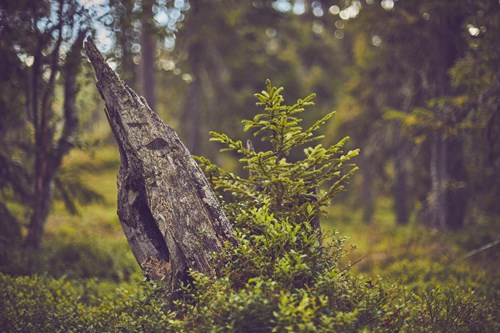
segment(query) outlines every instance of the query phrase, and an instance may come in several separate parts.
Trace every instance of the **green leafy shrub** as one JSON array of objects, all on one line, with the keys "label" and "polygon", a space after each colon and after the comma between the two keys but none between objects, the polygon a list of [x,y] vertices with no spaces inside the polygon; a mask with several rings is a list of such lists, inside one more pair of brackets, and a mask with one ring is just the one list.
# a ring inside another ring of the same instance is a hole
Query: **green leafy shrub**
[{"label": "green leafy shrub", "polygon": [[[321,236],[318,220],[324,209],[342,188],[357,168],[348,161],[358,154],[357,150],[344,153],[342,148],[347,139],[327,148],[317,143],[313,148],[303,146],[320,140],[323,136],[314,134],[332,114],[327,115],[305,130],[300,127],[299,113],[312,103],[313,94],[291,106],[285,105],[281,94],[282,88],[274,88],[268,80],[265,91],[256,95],[259,106],[264,106],[264,112],[256,115],[253,120],[244,121],[245,129],[253,131],[255,136],[270,144],[270,151],[256,152],[251,143],[246,146],[224,134],[212,133],[213,140],[227,145],[223,150],[241,154],[240,161],[248,172],[248,177],[241,177],[217,167],[204,158],[199,158],[214,186],[226,199],[226,210],[234,222],[238,246],[228,245],[219,258],[223,277],[214,279],[195,273],[193,304],[179,302],[180,312],[185,315],[186,331],[202,329],[214,331],[257,332],[295,331],[300,332],[368,330],[385,326],[387,331],[399,330],[405,320],[394,320],[395,314],[385,305],[389,297],[378,281],[367,281],[353,277],[347,267],[339,267],[339,260],[344,254],[343,239],[335,235],[328,235],[329,242],[324,244],[325,236]],[[303,159],[289,160],[292,151],[303,149]]]},{"label": "green leafy shrub", "polygon": [[168,332],[169,322],[173,317],[162,297],[162,290],[155,284],[144,282],[140,284],[123,284],[117,289],[117,284],[100,283],[95,280],[69,280],[65,278],[57,279],[39,276],[12,277],[0,273],[0,331],[5,332]]},{"label": "green leafy shrub", "polygon": [[[0,274],[0,325],[5,331],[62,332],[494,332],[499,330],[497,301],[475,294],[469,287],[479,287],[471,281],[459,280],[463,271],[455,266],[456,282],[463,281],[465,286],[428,286],[445,279],[446,270],[413,262],[387,263],[384,267],[391,278],[407,284],[408,288],[377,278],[366,278],[352,270],[350,264],[343,264],[345,239],[335,233],[323,235],[319,227],[319,218],[330,201],[343,187],[356,168],[348,162],[358,151],[344,153],[342,149],[345,139],[328,149],[322,146],[303,147],[320,139],[315,133],[332,114],[325,116],[306,130],[301,129],[298,114],[312,103],[312,95],[291,106],[285,105],[279,89],[267,82],[265,91],[256,95],[264,111],[245,123],[246,130],[252,130],[257,137],[270,144],[270,150],[259,152],[223,134],[213,133],[213,140],[225,144],[226,150],[238,153],[249,176],[243,177],[227,172],[203,158],[198,159],[224,200],[226,212],[233,222],[237,244],[227,244],[222,252],[214,255],[214,264],[219,265],[220,277],[210,277],[192,271],[193,282],[182,287],[177,300],[167,304],[161,285],[144,282],[139,284],[121,282],[117,290],[109,283],[99,283],[94,280],[72,280],[36,276],[15,278]],[[92,276],[108,277],[107,270],[90,264],[94,262],[119,270],[126,267],[103,254],[107,245],[101,244],[94,249],[74,242],[63,242],[54,249],[54,267],[69,275],[81,277]],[[76,260],[79,268],[72,272],[61,269]],[[296,156],[300,147],[303,152],[302,158]],[[81,259],[84,253],[91,259]]]},{"label": "green leafy shrub", "polygon": [[[223,257],[230,258],[225,264],[221,279],[212,279],[194,272],[193,303],[179,302],[179,313],[183,313],[184,331],[245,332],[322,332],[371,330],[383,327],[387,331],[398,331],[405,322],[399,314],[395,314],[387,304],[392,297],[385,289],[381,281],[370,281],[350,275],[348,267],[338,267],[338,258],[343,252],[341,238],[328,246],[320,246],[316,235],[310,232],[310,227],[307,223],[298,228],[283,220],[278,219],[269,214],[267,205],[242,216],[243,220],[250,217],[253,223],[260,225],[261,234],[250,234],[238,229],[238,238],[241,242],[237,247],[228,247]],[[393,318],[398,315],[399,321]]]},{"label": "green leafy shrub", "polygon": [[283,105],[282,88],[273,88],[268,80],[265,91],[256,95],[259,105],[264,107],[264,112],[256,115],[253,120],[244,121],[245,129],[253,131],[255,136],[270,144],[270,151],[256,152],[250,143],[246,145],[223,134],[212,133],[214,141],[226,144],[224,150],[241,154],[240,161],[248,173],[247,177],[239,176],[217,167],[204,158],[199,158],[214,186],[225,200],[228,214],[234,222],[238,246],[228,245],[223,254],[219,256],[222,274],[217,280],[193,272],[195,286],[187,291],[189,302],[177,302],[178,313],[183,315],[178,328],[185,331],[238,332],[350,332],[369,331],[384,332],[407,331],[412,332],[495,331],[497,312],[488,305],[480,306],[486,300],[460,288],[427,288],[421,295],[379,279],[367,279],[352,273],[349,266],[342,267],[340,259],[345,255],[344,239],[335,235],[320,236],[318,218],[330,201],[343,187],[356,168],[347,162],[357,154],[357,150],[343,153],[342,148],[346,139],[326,149],[321,145],[303,148],[305,157],[291,162],[288,158],[293,150],[322,138],[314,133],[332,114],[327,115],[304,131],[299,125],[301,120],[296,116],[311,104],[312,95],[291,106]]},{"label": "green leafy shrub", "polygon": [[[347,163],[360,152],[355,150],[344,153],[343,147],[348,138],[346,137],[336,144],[326,148],[321,144],[305,146],[320,141],[324,136],[316,133],[325,122],[333,116],[334,112],[328,114],[317,121],[306,130],[300,126],[302,119],[298,116],[305,111],[305,107],[312,105],[314,93],[290,106],[284,104],[284,99],[281,93],[284,88],[273,87],[268,79],[265,91],[255,94],[258,100],[257,105],[264,107],[264,112],[258,114],[251,120],[244,120],[245,131],[250,131],[263,142],[270,144],[271,149],[267,151],[255,151],[250,139],[245,146],[241,140],[233,140],[225,134],[211,132],[212,140],[226,145],[221,151],[235,152],[241,156],[240,161],[248,173],[248,177],[242,177],[218,167],[205,158],[197,158],[206,171],[216,190],[219,190],[229,204],[226,211],[234,221],[242,209],[261,206],[266,201],[271,213],[278,218],[288,219],[289,223],[302,223],[308,221],[318,227],[317,223],[323,208],[329,204],[331,199],[343,189],[348,180],[357,169],[356,165]],[[289,156],[302,148],[302,159],[291,161]]]},{"label": "green leafy shrub", "polygon": [[428,331],[439,332],[493,332],[498,330],[498,321],[495,325],[495,322],[498,318],[498,309],[493,308],[494,305],[481,297],[475,297],[473,290],[465,290],[459,287],[455,287],[441,288],[439,285],[428,290],[422,298],[422,309],[417,310],[413,315],[415,319],[414,325],[416,330],[424,331],[422,327]]}]

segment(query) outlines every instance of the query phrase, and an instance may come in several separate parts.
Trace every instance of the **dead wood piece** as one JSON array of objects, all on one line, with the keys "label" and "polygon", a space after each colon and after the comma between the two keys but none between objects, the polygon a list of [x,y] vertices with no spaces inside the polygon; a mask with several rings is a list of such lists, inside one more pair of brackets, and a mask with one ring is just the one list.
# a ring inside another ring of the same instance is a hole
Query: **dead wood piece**
[{"label": "dead wood piece", "polygon": [[173,129],[162,122],[155,112],[150,109],[145,100],[125,84],[107,64],[91,39],[87,39],[84,45],[87,55],[95,70],[98,89],[106,105],[105,112],[120,149],[121,165],[118,174],[118,217],[135,257],[146,275],[153,279],[165,279],[169,286],[170,291],[174,291],[182,280],[186,280],[189,268],[213,276],[218,274],[211,260],[212,253],[221,251],[224,241],[234,241],[232,228],[221,207],[207,179]]}]

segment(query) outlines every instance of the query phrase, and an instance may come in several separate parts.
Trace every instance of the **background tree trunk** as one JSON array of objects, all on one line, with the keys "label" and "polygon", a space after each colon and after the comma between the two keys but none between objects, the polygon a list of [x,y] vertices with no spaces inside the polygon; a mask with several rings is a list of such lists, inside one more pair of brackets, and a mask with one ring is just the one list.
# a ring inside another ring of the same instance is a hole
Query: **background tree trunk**
[{"label": "background tree trunk", "polygon": [[407,172],[406,172],[404,163],[406,152],[403,148],[399,147],[394,160],[395,181],[393,194],[394,198],[394,204],[396,215],[396,220],[398,224],[402,225],[406,225],[409,219],[408,202]]},{"label": "background tree trunk", "polygon": [[189,280],[189,268],[213,276],[218,273],[212,262],[212,253],[220,252],[225,241],[234,241],[232,229],[207,179],[173,129],[162,122],[159,118],[148,106],[144,98],[140,97],[125,84],[105,62],[102,56],[90,39],[85,42],[86,52],[95,70],[97,78],[97,87],[106,104],[106,114],[120,149],[121,164],[118,176],[118,211],[119,219],[132,250],[145,275],[153,279],[165,279],[170,293],[179,287],[179,282]]},{"label": "background tree trunk", "polygon": [[[76,39],[66,57],[66,62],[63,67],[64,87],[64,123],[61,135],[57,141],[54,137],[54,130],[50,128],[49,119],[50,100],[54,90],[56,74],[59,70],[58,62],[60,41],[53,52],[54,60],[51,67],[51,76],[41,103],[37,103],[36,98],[33,102],[33,114],[35,133],[35,162],[34,183],[33,210],[28,228],[28,233],[25,240],[25,247],[37,248],[41,245],[45,222],[49,213],[53,195],[54,180],[62,162],[63,157],[72,149],[74,138],[78,133],[78,117],[76,107],[76,96],[78,91],[77,82],[77,75],[80,69],[82,43],[86,33],[85,29],[79,31]],[[41,72],[33,72],[34,77],[41,76]],[[37,79],[33,83],[37,85]],[[34,91],[38,90],[33,87]]]},{"label": "background tree trunk", "polygon": [[460,138],[452,138],[442,139],[437,132],[433,137],[430,166],[432,183],[432,189],[429,201],[431,221],[432,225],[441,228],[459,229],[464,226],[464,221],[467,205],[467,192],[465,187],[466,177],[466,172],[463,161],[463,144]]},{"label": "background tree trunk", "polygon": [[375,205],[373,193],[373,182],[375,175],[373,167],[370,163],[371,156],[367,154],[362,155],[361,162],[361,170],[362,174],[361,185],[361,195],[363,218],[363,222],[366,224],[371,224],[373,221],[373,217],[375,210]]},{"label": "background tree trunk", "polygon": [[201,141],[200,143],[201,133],[202,115],[200,111],[201,101],[203,93],[201,74],[201,61],[200,57],[203,53],[203,46],[202,42],[194,42],[189,49],[189,62],[193,77],[193,81],[190,83],[187,94],[185,98],[184,110],[182,120],[186,132],[184,136],[188,147],[191,152],[196,155],[200,155],[201,151]]},{"label": "background tree trunk", "polygon": [[141,44],[141,51],[140,74],[139,72],[141,92],[147,101],[152,110],[156,110],[156,88],[155,65],[156,39],[155,32],[153,6],[156,0],[144,0],[142,4],[141,31],[141,36],[140,40]]}]

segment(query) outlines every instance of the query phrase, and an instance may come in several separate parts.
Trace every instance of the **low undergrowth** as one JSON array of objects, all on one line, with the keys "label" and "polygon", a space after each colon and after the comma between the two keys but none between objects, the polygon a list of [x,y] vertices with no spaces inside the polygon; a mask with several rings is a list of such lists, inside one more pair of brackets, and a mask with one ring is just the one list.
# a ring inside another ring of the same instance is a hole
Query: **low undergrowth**
[{"label": "low undergrowth", "polygon": [[[312,95],[290,106],[284,104],[281,91],[269,84],[257,98],[264,111],[245,124],[265,145],[244,143],[214,132],[214,140],[225,145],[225,149],[238,155],[247,176],[238,176],[214,165],[206,159],[198,159],[220,195],[227,213],[234,223],[237,245],[227,244],[222,253],[214,254],[214,264],[220,269],[220,276],[212,278],[192,271],[193,282],[177,292],[178,298],[171,303],[160,282],[148,282],[139,278],[137,268],[122,238],[115,238],[111,222],[103,224],[109,229],[99,237],[99,232],[80,235],[74,227],[53,229],[46,240],[43,254],[17,253],[1,248],[10,256],[2,261],[0,277],[0,331],[47,332],[494,332],[499,330],[498,274],[483,265],[472,266],[468,261],[453,262],[449,259],[460,254],[460,234],[440,243],[427,231],[416,226],[401,228],[393,226],[350,227],[350,231],[362,230],[370,240],[351,253],[346,238],[333,231],[322,233],[318,223],[332,200],[341,192],[356,168],[350,161],[358,151],[343,152],[344,140],[329,148],[317,143],[321,136],[315,133],[331,115],[324,117],[307,129],[302,129],[298,115],[312,103]],[[354,257],[362,255],[366,251],[367,258],[356,263]],[[90,225],[99,230],[99,226],[90,221]]]}]

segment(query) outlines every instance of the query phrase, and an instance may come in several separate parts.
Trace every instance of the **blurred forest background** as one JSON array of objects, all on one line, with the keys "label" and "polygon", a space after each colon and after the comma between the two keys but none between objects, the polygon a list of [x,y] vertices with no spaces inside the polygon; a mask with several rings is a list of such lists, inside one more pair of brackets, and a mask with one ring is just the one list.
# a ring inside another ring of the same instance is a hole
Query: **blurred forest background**
[{"label": "blurred forest background", "polygon": [[306,124],[335,109],[337,115],[326,125],[324,144],[331,144],[349,135],[349,148],[362,150],[355,162],[360,168],[345,193],[339,196],[322,223],[325,229],[337,229],[359,248],[348,257],[354,261],[363,257],[354,267],[362,273],[396,279],[408,285],[422,283],[456,283],[466,281],[498,302],[498,269],[500,230],[500,1],[494,0],[381,0],[217,0],[0,0],[0,271],[11,276],[37,274],[84,279],[98,278],[108,292],[112,286],[138,280],[140,273],[119,226],[116,210],[116,173],[119,163],[118,151],[103,111],[104,105],[96,89],[93,70],[82,51],[82,41],[91,34],[110,64],[131,87],[140,93],[165,122],[173,126],[193,154],[206,156],[225,168],[237,172],[237,157],[220,156],[217,145],[208,141],[210,129],[246,140],[240,120],[251,118],[256,111],[254,93],[262,90],[267,79],[282,87],[290,102],[316,92],[315,106],[306,115]]}]

